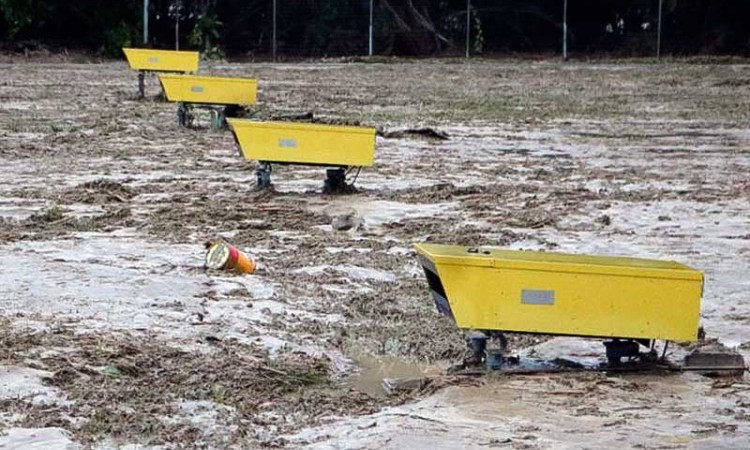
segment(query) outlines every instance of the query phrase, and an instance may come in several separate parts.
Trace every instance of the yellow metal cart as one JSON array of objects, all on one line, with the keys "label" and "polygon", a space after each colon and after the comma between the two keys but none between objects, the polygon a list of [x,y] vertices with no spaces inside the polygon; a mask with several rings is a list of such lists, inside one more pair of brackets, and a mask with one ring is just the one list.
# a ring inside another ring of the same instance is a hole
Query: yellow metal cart
[{"label": "yellow metal cart", "polygon": [[[605,344],[609,362],[616,365],[622,359],[640,356],[639,344],[652,347],[655,340],[676,341],[695,341],[698,337],[700,307],[704,275],[699,271],[675,262],[633,258],[580,255],[433,244],[416,244],[415,248],[438,311],[452,318],[459,328],[480,331],[489,337],[502,332],[514,332],[593,337],[609,339]],[[481,342],[471,348],[477,352],[483,351]]]},{"label": "yellow metal cart", "polygon": [[149,49],[122,48],[131,69],[138,71],[139,92],[141,98],[145,96],[145,72],[173,72],[184,73],[197,72],[199,68],[199,53],[192,51],[158,50]]},{"label": "yellow metal cart", "polygon": [[238,119],[227,119],[244,158],[248,160],[254,160],[260,163],[257,174],[259,187],[270,187],[271,164],[294,164],[332,167],[327,170],[327,177],[323,191],[332,193],[344,191],[356,181],[356,175],[351,184],[347,184],[346,177],[350,171],[357,170],[357,176],[362,167],[373,166],[376,141],[376,132],[375,128],[273,121],[268,122]]},{"label": "yellow metal cart", "polygon": [[257,100],[257,80],[253,79],[207,76],[167,74],[161,74],[159,78],[166,96],[169,101],[178,103],[178,124],[188,126],[192,121],[192,108],[199,107],[211,110],[213,124],[217,127],[224,126],[226,117],[234,117],[240,114],[246,106],[255,104]]}]

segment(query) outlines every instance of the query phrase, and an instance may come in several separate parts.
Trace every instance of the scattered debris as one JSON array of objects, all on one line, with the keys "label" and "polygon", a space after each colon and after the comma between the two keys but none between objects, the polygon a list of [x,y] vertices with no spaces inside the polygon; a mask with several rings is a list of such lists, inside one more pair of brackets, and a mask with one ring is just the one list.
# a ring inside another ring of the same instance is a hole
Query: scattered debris
[{"label": "scattered debris", "polygon": [[441,141],[450,139],[447,133],[433,129],[433,128],[426,127],[424,128],[409,128],[400,130],[384,131],[379,133],[382,137],[395,139],[406,138],[413,138],[417,137],[429,140],[437,140]]},{"label": "scattered debris", "polygon": [[62,192],[59,196],[58,201],[70,204],[74,203],[95,204],[101,204],[113,202],[120,203],[127,203],[135,197],[137,191],[133,188],[126,185],[121,182],[107,179],[99,179],[92,181],[83,183],[77,186],[68,189]]},{"label": "scattered debris", "polygon": [[[5,320],[0,319],[0,365],[19,362],[28,354],[46,352],[40,362],[51,375],[42,381],[48,386],[56,388],[66,400],[52,407],[28,404],[28,399],[15,397],[0,398],[0,409],[10,414],[19,414],[17,426],[37,427],[47,423],[64,423],[80,443],[92,444],[106,438],[115,439],[123,443],[138,443],[150,445],[203,442],[204,447],[218,447],[230,442],[263,442],[269,432],[290,431],[319,422],[324,415],[374,412],[379,406],[375,399],[360,393],[337,392],[330,376],[331,368],[329,359],[290,351],[280,351],[272,358],[267,349],[255,345],[207,336],[210,347],[197,352],[180,349],[185,343],[168,342],[154,336],[99,333],[76,334],[68,330],[40,332],[16,330]],[[203,429],[180,407],[180,403],[197,401],[228,408],[220,417],[222,425],[215,433]],[[267,419],[272,410],[289,416],[287,420],[279,421]],[[74,422],[65,419],[71,417],[86,419]],[[394,398],[393,403],[403,402],[403,398]]]},{"label": "scattered debris", "polygon": [[596,222],[601,224],[605,226],[607,226],[611,225],[611,219],[609,215],[602,215],[596,219]]},{"label": "scattered debris", "polygon": [[311,123],[315,124],[349,126],[363,126],[362,122],[356,120],[352,120],[344,118],[334,118],[318,117],[312,112],[305,112],[307,113],[287,114],[272,114],[268,116],[267,120],[272,120]]},{"label": "scattered debris", "polygon": [[313,112],[306,112],[308,113],[292,114],[284,114],[272,115],[268,118],[271,120],[288,121],[310,121],[314,120],[314,116]]},{"label": "scattered debris", "polygon": [[735,350],[729,348],[714,339],[691,344],[692,352],[685,356],[684,363],[685,368],[709,376],[740,376],[747,371],[747,366],[742,355]]},{"label": "scattered debris", "polygon": [[353,228],[357,228],[363,224],[362,218],[358,215],[356,211],[352,209],[347,210],[347,211],[334,215],[330,218],[330,223],[333,229],[339,231],[347,231]]}]

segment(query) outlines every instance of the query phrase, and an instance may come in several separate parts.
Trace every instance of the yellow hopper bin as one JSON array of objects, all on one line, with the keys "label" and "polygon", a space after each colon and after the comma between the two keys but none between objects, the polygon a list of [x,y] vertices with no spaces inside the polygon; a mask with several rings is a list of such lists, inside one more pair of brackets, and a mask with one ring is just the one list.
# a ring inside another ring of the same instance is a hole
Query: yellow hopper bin
[{"label": "yellow hopper bin", "polygon": [[257,81],[253,79],[207,76],[168,74],[160,74],[160,80],[164,91],[169,101],[178,103],[178,124],[189,127],[193,120],[192,107],[198,107],[211,110],[213,126],[219,128],[226,126],[226,117],[236,117],[241,115],[244,106],[255,104],[257,97]]},{"label": "yellow hopper bin", "polygon": [[326,189],[333,192],[345,188],[345,176],[347,168],[373,166],[376,141],[376,132],[375,128],[273,121],[267,122],[237,119],[227,119],[245,159],[259,161],[261,165],[258,175],[258,183],[262,188],[270,185],[270,163],[330,166],[335,168],[327,172]]},{"label": "yellow hopper bin", "polygon": [[122,48],[132,70],[163,72],[197,72],[199,67],[199,53],[191,51],[158,50],[148,49]]},{"label": "yellow hopper bin", "polygon": [[623,339],[693,341],[697,339],[703,282],[703,274],[699,271],[675,262],[619,257],[590,256],[541,252],[504,250],[446,245],[416,244],[415,248],[424,271],[434,300],[440,312],[453,318],[458,327],[464,329],[550,334]]},{"label": "yellow hopper bin", "polygon": [[256,103],[257,93],[257,80],[251,79],[189,75],[161,74],[159,77],[164,90],[169,101],[194,104],[215,105],[251,105]]}]

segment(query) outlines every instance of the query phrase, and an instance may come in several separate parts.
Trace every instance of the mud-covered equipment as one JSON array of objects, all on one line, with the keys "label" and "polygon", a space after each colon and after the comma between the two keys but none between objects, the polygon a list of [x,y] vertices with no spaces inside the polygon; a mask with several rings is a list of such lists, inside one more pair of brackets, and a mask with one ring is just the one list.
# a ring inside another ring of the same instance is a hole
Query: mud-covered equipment
[{"label": "mud-covered equipment", "polygon": [[327,167],[324,191],[331,193],[344,192],[352,186],[357,177],[349,184],[346,175],[355,169],[357,174],[362,167],[369,167],[373,165],[376,142],[376,132],[375,128],[286,122],[282,121],[258,121],[238,119],[227,119],[242,153],[245,159],[259,162],[259,167],[257,172],[258,186],[262,188],[269,187],[271,183],[270,176],[272,164],[288,164],[322,166]]},{"label": "mud-covered equipment", "polygon": [[192,123],[192,108],[203,108],[211,111],[213,124],[216,128],[225,126],[227,117],[238,116],[245,106],[254,105],[257,101],[257,80],[253,79],[226,77],[168,74],[161,74],[159,78],[168,101],[178,103],[178,123],[183,126],[187,126]]},{"label": "mud-covered equipment", "polygon": [[[676,262],[634,258],[580,255],[430,244],[416,244],[415,248],[438,311],[452,318],[460,329],[479,331],[488,337],[504,332],[530,333],[605,338],[606,354],[610,366],[618,366],[622,361],[642,357],[640,346],[653,349],[656,340],[689,342],[698,340],[700,307],[703,287],[703,274],[699,271]],[[475,358],[486,358],[478,353],[485,350],[485,345],[476,334],[469,339]],[[709,365],[709,359],[703,358],[702,365]]]},{"label": "mud-covered equipment", "polygon": [[141,98],[145,96],[145,72],[165,72],[188,73],[197,72],[199,68],[199,53],[192,51],[158,50],[148,49],[122,48],[125,54],[128,62],[131,69],[138,71],[139,94]]}]

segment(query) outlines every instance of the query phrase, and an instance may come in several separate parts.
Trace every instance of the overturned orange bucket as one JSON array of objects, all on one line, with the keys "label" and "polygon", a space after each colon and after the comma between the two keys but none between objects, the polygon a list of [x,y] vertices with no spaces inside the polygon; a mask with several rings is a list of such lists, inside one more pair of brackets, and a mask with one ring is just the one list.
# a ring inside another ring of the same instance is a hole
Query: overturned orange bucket
[{"label": "overturned orange bucket", "polygon": [[221,241],[212,243],[208,247],[205,259],[205,266],[210,269],[220,269],[242,273],[247,273],[251,274],[255,272],[257,267],[255,261],[243,252],[235,247]]}]

